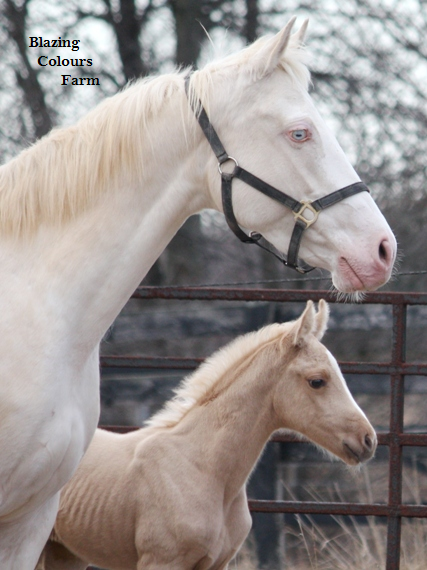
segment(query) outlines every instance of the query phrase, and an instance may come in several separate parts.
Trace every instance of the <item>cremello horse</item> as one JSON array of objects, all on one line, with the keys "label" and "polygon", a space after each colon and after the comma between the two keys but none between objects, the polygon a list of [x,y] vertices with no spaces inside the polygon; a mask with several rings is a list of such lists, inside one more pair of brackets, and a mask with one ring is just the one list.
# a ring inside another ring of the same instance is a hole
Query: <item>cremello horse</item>
[{"label": "cremello horse", "polygon": [[[73,127],[56,130],[0,169],[0,482],[0,570],[33,570],[54,523],[61,489],[74,472],[96,429],[99,411],[99,341],[138,284],[187,217],[207,207],[222,211],[217,160],[197,121],[186,94],[184,72],[137,82],[102,104]],[[277,36],[259,41],[238,54],[193,73],[189,87],[190,98],[201,101],[223,144],[242,166],[298,200],[313,200],[360,180],[332,135],[319,116],[307,92],[308,72],[302,61],[301,32],[291,36],[292,21]],[[374,289],[389,279],[395,255],[395,239],[368,192],[361,192],[321,212],[317,222],[305,232],[300,251],[307,262],[330,270],[336,287],[343,292]],[[233,187],[234,213],[240,226],[260,232],[280,251],[286,251],[294,222],[292,211],[237,179]]]},{"label": "cremello horse", "polygon": [[113,570],[218,570],[226,568],[248,534],[251,524],[245,489],[246,482],[271,433],[280,428],[295,430],[353,466],[371,458],[376,448],[376,435],[367,418],[352,398],[334,358],[320,341],[327,324],[328,312],[326,303],[321,300],[317,315],[311,301],[298,321],[290,323],[269,325],[257,332],[240,337],[210,358],[192,375],[185,380],[172,401],[149,422],[149,427],[122,436],[98,429],[75,475],[62,491],[59,511],[53,534],[41,558],[38,570],[84,570],[89,562]]}]

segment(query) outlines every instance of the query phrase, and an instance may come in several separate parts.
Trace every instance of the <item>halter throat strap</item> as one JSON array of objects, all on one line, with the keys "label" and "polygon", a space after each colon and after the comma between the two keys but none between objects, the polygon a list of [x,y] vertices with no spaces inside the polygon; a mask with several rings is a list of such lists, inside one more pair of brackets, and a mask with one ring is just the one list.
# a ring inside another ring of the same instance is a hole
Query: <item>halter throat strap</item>
[{"label": "halter throat strap", "polygon": [[[364,191],[370,192],[368,188],[363,182],[358,182],[342,188],[314,201],[306,200],[299,201],[272,186],[239,166],[237,160],[228,154],[209,119],[207,113],[198,99],[194,104],[191,105],[200,126],[218,161],[218,168],[221,178],[222,203],[225,218],[229,227],[240,240],[245,243],[253,243],[272,254],[286,266],[294,269],[300,273],[305,274],[315,269],[298,258],[299,250],[304,231],[316,222],[321,211],[347,198]],[[235,216],[232,201],[232,184],[234,177],[238,179],[285,206],[294,213],[295,223],[291,237],[286,258],[264,239],[262,235],[256,232],[252,232],[248,235],[239,225]],[[188,98],[190,75],[185,78],[185,89]],[[226,162],[233,162],[233,169],[229,171],[223,170]]]}]

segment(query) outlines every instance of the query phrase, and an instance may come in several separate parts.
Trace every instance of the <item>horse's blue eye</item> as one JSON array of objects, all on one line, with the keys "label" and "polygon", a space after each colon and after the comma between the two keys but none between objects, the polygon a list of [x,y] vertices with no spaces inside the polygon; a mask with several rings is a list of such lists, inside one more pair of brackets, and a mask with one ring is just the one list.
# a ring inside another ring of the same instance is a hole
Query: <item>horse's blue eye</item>
[{"label": "horse's blue eye", "polygon": [[299,142],[304,140],[308,138],[308,130],[306,129],[299,129],[291,131],[291,138],[294,140]]},{"label": "horse's blue eye", "polygon": [[320,379],[313,379],[309,380],[309,385],[314,389],[318,389],[326,385],[326,382],[322,379],[318,378]]}]

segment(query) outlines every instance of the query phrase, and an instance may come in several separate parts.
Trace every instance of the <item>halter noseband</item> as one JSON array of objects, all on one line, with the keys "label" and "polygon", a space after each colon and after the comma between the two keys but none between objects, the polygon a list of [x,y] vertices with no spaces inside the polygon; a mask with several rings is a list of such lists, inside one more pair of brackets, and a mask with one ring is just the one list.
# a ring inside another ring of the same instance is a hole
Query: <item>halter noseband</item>
[{"label": "halter noseband", "polygon": [[[315,268],[298,259],[298,254],[303,233],[308,228],[315,223],[321,211],[349,197],[364,191],[370,192],[368,188],[363,182],[358,182],[342,188],[314,201],[306,200],[299,201],[270,185],[239,166],[238,162],[226,152],[199,99],[192,107],[201,128],[218,160],[218,170],[221,176],[222,200],[224,214],[228,225],[233,232],[243,243],[254,243],[263,249],[271,253],[285,265],[303,274],[310,272]],[[232,202],[232,180],[237,178],[269,197],[284,205],[292,211],[295,219],[295,223],[288,249],[287,259],[276,253],[267,242],[268,246],[262,245],[263,236],[256,232],[252,232],[248,235],[240,227],[235,217]],[[228,161],[234,162],[234,169],[230,172],[225,172],[221,166]],[[185,78],[185,89],[188,97],[190,75]]]}]

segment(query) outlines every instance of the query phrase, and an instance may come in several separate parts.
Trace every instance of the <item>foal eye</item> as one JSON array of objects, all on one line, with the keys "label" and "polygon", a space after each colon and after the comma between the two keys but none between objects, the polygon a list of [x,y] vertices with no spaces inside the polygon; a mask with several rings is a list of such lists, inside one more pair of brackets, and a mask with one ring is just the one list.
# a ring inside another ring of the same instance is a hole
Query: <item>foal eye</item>
[{"label": "foal eye", "polygon": [[298,142],[302,142],[309,139],[309,133],[308,129],[295,129],[297,130],[290,131],[290,136],[294,141]]},{"label": "foal eye", "polygon": [[316,389],[318,389],[326,385],[326,384],[325,380],[318,378],[320,379],[312,379],[308,381],[311,388]]}]

